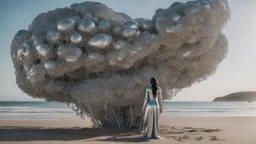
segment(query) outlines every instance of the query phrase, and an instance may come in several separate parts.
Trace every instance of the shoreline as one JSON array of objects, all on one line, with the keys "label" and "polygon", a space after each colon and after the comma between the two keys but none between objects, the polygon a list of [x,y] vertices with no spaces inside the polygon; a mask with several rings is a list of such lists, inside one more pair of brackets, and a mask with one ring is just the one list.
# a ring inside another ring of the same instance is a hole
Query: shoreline
[{"label": "shoreline", "polygon": [[[115,142],[116,144],[141,142],[140,137],[143,131],[135,130],[101,129],[92,127],[92,124],[88,118],[84,119],[77,118],[75,119],[35,120],[0,120],[0,143],[13,144],[17,143],[22,144],[38,143],[43,144],[53,143],[60,144],[72,143],[77,144],[87,143],[98,144],[102,143],[106,144]],[[159,120],[160,128],[159,130],[160,134],[164,139],[158,140],[153,139],[147,142],[142,143],[152,143],[163,144],[168,143],[177,144],[181,143],[188,144],[237,144],[245,143],[248,144],[252,144],[256,143],[255,132],[256,134],[256,117],[232,117],[228,116],[224,117],[195,117],[187,116],[183,117],[177,116],[169,116],[161,115]]]},{"label": "shoreline", "polygon": [[[161,117],[178,118],[194,118],[192,117],[199,118],[231,118],[229,117],[238,118],[240,117],[245,118],[255,118],[256,120],[256,115],[175,115],[161,114]],[[78,116],[76,117],[61,117],[49,118],[45,117],[39,118],[10,118],[2,119],[0,117],[0,122],[3,121],[46,121],[65,120],[72,120],[76,121],[83,120],[89,120],[89,118],[87,118],[83,119]],[[0,125],[1,127],[1,123]]]}]

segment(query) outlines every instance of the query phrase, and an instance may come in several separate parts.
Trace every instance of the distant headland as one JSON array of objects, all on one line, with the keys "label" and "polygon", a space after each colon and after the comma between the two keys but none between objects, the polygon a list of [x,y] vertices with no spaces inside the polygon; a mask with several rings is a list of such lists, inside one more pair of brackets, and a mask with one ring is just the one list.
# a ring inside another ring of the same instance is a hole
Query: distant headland
[{"label": "distant headland", "polygon": [[215,98],[213,101],[214,102],[256,102],[256,91],[249,91],[245,92],[239,92],[230,94],[226,96],[220,97]]}]

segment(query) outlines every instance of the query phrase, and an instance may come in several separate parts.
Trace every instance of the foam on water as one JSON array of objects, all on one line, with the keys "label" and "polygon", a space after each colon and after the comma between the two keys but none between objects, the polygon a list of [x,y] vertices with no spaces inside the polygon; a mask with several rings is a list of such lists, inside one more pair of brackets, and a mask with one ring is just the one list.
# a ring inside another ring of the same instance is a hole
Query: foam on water
[{"label": "foam on water", "polygon": [[179,116],[256,116],[256,103],[240,102],[165,102],[165,107],[164,112],[166,115]]},{"label": "foam on water", "polygon": [[[256,103],[236,102],[177,102],[165,101],[163,115],[176,116],[256,116]],[[67,105],[58,103],[50,102],[0,102],[0,119],[2,120],[39,119],[58,119],[63,118],[67,119],[69,118],[73,119],[74,118],[79,118]]]},{"label": "foam on water", "polygon": [[63,104],[56,103],[50,102],[0,102],[0,119],[47,119],[66,118],[76,118],[76,114],[67,106]]}]

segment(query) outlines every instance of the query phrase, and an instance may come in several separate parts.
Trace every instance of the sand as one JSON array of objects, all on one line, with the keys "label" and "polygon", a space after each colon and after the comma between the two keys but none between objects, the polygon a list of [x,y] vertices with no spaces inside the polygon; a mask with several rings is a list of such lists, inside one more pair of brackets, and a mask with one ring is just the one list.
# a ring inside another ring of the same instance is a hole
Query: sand
[{"label": "sand", "polygon": [[83,144],[87,143],[92,144],[106,144],[141,143],[164,144],[256,144],[256,117],[174,117],[161,115],[160,120],[160,134],[164,139],[158,140],[154,139],[144,142],[139,139],[142,134],[140,130],[122,130],[93,128],[91,122],[87,119],[85,120],[77,119],[43,120],[0,120],[0,144],[30,144],[34,143],[39,144],[50,144],[54,143],[59,144]]}]

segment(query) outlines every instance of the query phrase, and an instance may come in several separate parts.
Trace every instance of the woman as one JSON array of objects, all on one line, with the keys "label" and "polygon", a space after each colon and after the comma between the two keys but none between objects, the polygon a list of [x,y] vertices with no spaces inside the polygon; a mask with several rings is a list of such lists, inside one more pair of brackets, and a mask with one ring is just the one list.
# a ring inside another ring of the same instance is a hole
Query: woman
[{"label": "woman", "polygon": [[159,116],[162,112],[163,105],[162,90],[158,85],[158,82],[156,78],[151,78],[150,84],[152,84],[146,88],[144,104],[143,103],[142,112],[144,113],[143,126],[146,126],[145,131],[142,137],[142,139],[149,140],[147,139],[154,138],[161,139],[161,137],[159,135],[159,123],[158,125]]}]

